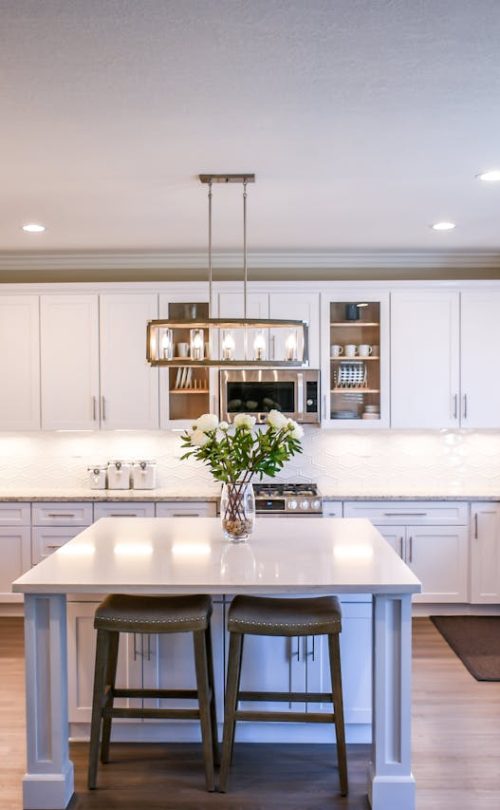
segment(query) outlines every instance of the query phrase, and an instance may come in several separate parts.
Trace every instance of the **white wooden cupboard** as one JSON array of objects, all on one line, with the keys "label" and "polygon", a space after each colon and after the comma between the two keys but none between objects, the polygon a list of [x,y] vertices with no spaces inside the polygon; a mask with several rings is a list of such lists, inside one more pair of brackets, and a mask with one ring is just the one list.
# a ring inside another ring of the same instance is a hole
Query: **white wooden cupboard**
[{"label": "white wooden cupboard", "polygon": [[470,567],[471,603],[500,604],[500,504],[480,502],[471,504],[470,549]]},{"label": "white wooden cupboard", "polygon": [[0,381],[0,430],[11,431],[38,430],[40,426],[40,374],[39,351],[39,300],[37,295],[0,295]]}]

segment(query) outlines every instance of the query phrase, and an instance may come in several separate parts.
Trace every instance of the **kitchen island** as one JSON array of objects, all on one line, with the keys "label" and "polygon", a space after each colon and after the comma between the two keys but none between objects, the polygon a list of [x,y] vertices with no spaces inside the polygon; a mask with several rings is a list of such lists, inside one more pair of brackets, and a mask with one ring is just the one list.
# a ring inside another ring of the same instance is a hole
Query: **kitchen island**
[{"label": "kitchen island", "polygon": [[88,528],[14,583],[13,590],[25,594],[27,725],[27,772],[23,781],[23,802],[26,810],[62,809],[68,805],[74,790],[73,769],[68,750],[66,615],[66,594],[105,594],[113,592],[145,594],[193,593],[228,594],[344,594],[361,593],[373,595],[373,677],[374,705],[372,758],[367,789],[374,810],[415,810],[415,786],[411,768],[411,597],[421,589],[418,580],[367,519],[317,520],[309,517],[291,522],[285,518],[260,518],[246,548],[244,566],[239,559],[238,545],[230,556],[217,518],[104,518]]}]

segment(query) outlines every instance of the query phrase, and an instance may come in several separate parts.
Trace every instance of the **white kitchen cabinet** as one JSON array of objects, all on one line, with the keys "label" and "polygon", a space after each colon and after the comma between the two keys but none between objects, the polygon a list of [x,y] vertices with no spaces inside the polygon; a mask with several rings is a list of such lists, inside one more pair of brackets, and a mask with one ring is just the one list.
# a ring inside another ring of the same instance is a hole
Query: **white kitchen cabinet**
[{"label": "white kitchen cabinet", "polygon": [[462,291],[461,296],[461,425],[467,428],[500,428],[500,362],[499,358],[500,342],[500,292],[490,290],[485,292],[471,291]]},{"label": "white kitchen cabinet", "polygon": [[156,503],[156,517],[215,517],[217,505],[215,502],[205,501],[173,501],[169,502]]},{"label": "white kitchen cabinet", "polygon": [[[269,318],[307,321],[308,327],[309,364],[310,368],[319,368],[320,362],[319,345],[320,333],[319,329],[320,317],[320,298],[319,293],[296,292],[271,292],[269,299]],[[286,341],[288,334],[286,330],[271,330],[270,341],[270,359],[281,360],[286,359]],[[301,356],[303,348],[299,343],[297,353]]]},{"label": "white kitchen cabinet", "polygon": [[323,501],[323,517],[340,518],[343,516],[343,505],[341,501]]},{"label": "white kitchen cabinet", "polygon": [[31,568],[31,553],[30,526],[18,526],[4,525],[0,524],[0,603],[17,603],[23,601],[23,595],[11,593],[11,583]]},{"label": "white kitchen cabinet", "polygon": [[32,505],[32,563],[37,564],[77,535],[93,522],[93,504],[86,502],[39,502]]},{"label": "white kitchen cabinet", "polygon": [[75,527],[49,526],[41,527],[32,528],[32,560],[33,564],[37,564],[63,546],[81,532],[86,527]]},{"label": "white kitchen cabinet", "polygon": [[159,384],[158,369],[149,366],[146,360],[146,322],[158,318],[158,296],[154,293],[117,293],[100,295],[100,416],[102,429],[140,429],[151,430],[159,428]]},{"label": "white kitchen cabinet", "polygon": [[0,300],[0,378],[2,382],[0,389],[0,431],[38,430],[40,426],[40,368],[39,345],[39,305],[38,296],[28,295],[1,295]]},{"label": "white kitchen cabinet", "polygon": [[500,504],[496,503],[479,502],[471,504],[471,537],[470,541],[471,589],[471,603],[477,603],[496,604],[500,603]]},{"label": "white kitchen cabinet", "polygon": [[[162,429],[190,427],[195,418],[206,412],[217,413],[217,370],[208,368],[166,367],[160,369],[160,425]],[[178,292],[171,294],[161,294],[159,298],[159,315],[161,319],[181,320],[197,318],[206,319],[209,313],[208,293],[193,291],[187,287],[185,292]],[[190,330],[188,325],[186,328],[176,328],[174,332],[174,355],[181,358],[183,350],[189,350],[190,340]],[[205,330],[205,349],[215,356],[217,346],[209,345],[213,337]]]},{"label": "white kitchen cabinet", "polygon": [[452,291],[431,291],[412,289],[411,291],[391,293],[391,424],[393,428],[435,428],[458,427],[460,415],[459,344],[459,293]]},{"label": "white kitchen cabinet", "polygon": [[99,428],[99,382],[98,295],[51,295],[41,295],[41,397],[42,427],[47,430],[63,429],[72,430],[85,430]]},{"label": "white kitchen cabinet", "polygon": [[322,426],[327,428],[368,429],[389,427],[389,293],[341,287],[336,295],[326,291],[321,294],[321,320],[322,326],[321,349],[322,390]]},{"label": "white kitchen cabinet", "polygon": [[149,518],[155,516],[155,504],[152,502],[113,502],[109,503],[96,503],[94,506],[94,520],[96,521],[101,518],[108,517],[132,517]]}]

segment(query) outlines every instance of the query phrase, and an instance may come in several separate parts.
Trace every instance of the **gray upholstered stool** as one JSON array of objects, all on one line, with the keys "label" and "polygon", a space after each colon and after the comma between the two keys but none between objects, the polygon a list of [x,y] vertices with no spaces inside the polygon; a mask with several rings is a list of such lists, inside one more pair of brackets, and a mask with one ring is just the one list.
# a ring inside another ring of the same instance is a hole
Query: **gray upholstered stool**
[{"label": "gray upholstered stool", "polygon": [[[88,786],[91,790],[96,787],[100,732],[102,723],[101,763],[108,763],[112,717],[178,719],[200,719],[207,791],[215,790],[214,763],[218,762],[217,732],[210,622],[212,607],[210,597],[203,595],[163,597],[147,596],[111,595],[104,600],[96,611],[94,625],[97,630],[97,641],[89,757]],[[193,632],[194,652],[197,686],[197,690],[131,689],[115,688],[119,632],[150,634]],[[113,708],[114,697],[132,698],[185,699],[198,699],[199,709]]]},{"label": "gray upholstered stool", "polygon": [[[341,795],[347,795],[348,785],[339,642],[339,635],[341,631],[341,608],[338,599],[333,596],[313,598],[267,598],[248,596],[236,596],[231,604],[228,615],[228,627],[230,638],[222,759],[219,784],[219,790],[225,792],[233,751],[236,721],[307,722],[331,722],[335,724]],[[239,691],[244,634],[289,637],[327,634],[328,638],[332,691],[327,693],[253,692]],[[333,704],[334,713],[251,711],[238,709],[239,701],[265,701],[266,699],[280,702],[327,702]]]}]

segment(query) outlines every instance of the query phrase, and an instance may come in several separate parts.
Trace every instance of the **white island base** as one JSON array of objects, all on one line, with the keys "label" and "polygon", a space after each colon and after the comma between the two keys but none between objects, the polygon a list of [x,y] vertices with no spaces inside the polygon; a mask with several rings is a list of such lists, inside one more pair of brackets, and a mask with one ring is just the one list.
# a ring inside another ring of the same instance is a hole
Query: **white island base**
[{"label": "white island base", "polygon": [[27,772],[23,781],[23,805],[26,810],[64,810],[74,792],[73,766],[69,758],[68,734],[66,594],[125,593],[210,593],[216,596],[227,593],[279,594],[358,593],[373,594],[373,729],[372,758],[368,781],[368,794],[373,810],[415,810],[415,785],[411,769],[411,595],[421,589],[417,579],[368,521],[356,519],[318,521],[306,518],[291,525],[287,519],[261,518],[251,539],[253,565],[242,570],[236,559],[228,561],[218,521],[212,518],[176,519],[112,519],[100,520],[15,583],[14,590],[25,593],[27,725]]}]

